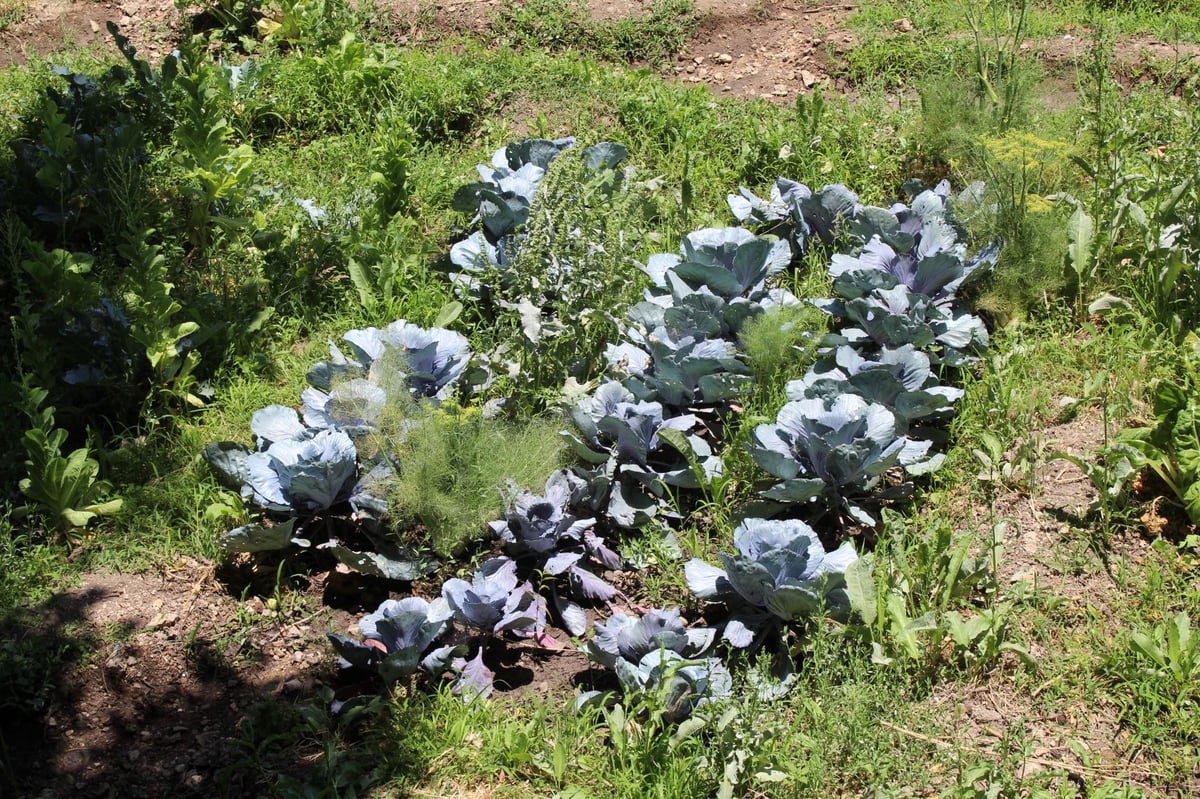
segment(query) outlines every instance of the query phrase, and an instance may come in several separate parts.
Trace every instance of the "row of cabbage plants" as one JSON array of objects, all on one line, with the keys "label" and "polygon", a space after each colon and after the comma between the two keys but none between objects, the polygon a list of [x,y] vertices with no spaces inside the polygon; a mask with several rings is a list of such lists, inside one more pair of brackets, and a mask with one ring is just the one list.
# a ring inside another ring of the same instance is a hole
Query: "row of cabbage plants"
[{"label": "row of cabbage plants", "polygon": [[[623,340],[607,345],[608,378],[568,410],[573,427],[563,433],[578,464],[551,476],[541,494],[512,490],[504,518],[491,524],[506,553],[482,562],[471,580],[449,579],[433,602],[416,597],[388,601],[361,621],[362,640],[329,636],[345,665],[376,670],[386,680],[451,673],[466,697],[489,693],[493,674],[482,660],[488,637],[509,634],[533,638],[546,647],[563,646],[547,633],[552,622],[577,638],[588,632],[584,604],[612,604],[621,594],[602,575],[623,568],[623,558],[600,536],[677,521],[680,493],[701,488],[722,473],[722,435],[754,381],[738,337],[750,318],[803,302],[777,283],[819,241],[838,250],[830,266],[836,298],[809,300],[840,321],[807,374],[791,382],[775,423],[759,425],[751,436],[751,455],[768,476],[733,536],[734,554],[721,554],[724,570],[694,559],[685,566],[686,580],[699,599],[727,605],[720,629],[687,629],[676,609],[654,609],[637,618],[616,612],[597,624],[584,650],[594,662],[614,670],[626,695],[655,695],[669,719],[683,719],[697,703],[730,690],[729,674],[713,653],[718,635],[733,648],[759,647],[787,627],[823,613],[844,619],[851,607],[843,576],[857,556],[845,533],[848,525],[873,525],[876,506],[912,492],[912,477],[938,468],[933,442],[961,392],[938,378],[970,361],[988,339],[983,322],[958,306],[961,289],[996,261],[996,245],[969,256],[947,187],[909,186],[911,202],[884,209],[863,205],[842,185],[816,191],[781,178],[767,201],[744,189],[729,202],[742,227],[700,229],[684,236],[678,253],[654,255],[641,267],[651,281],[643,299],[627,310]],[[465,387],[487,387],[490,378],[461,335],[445,329],[423,330],[400,320],[385,328],[349,331],[349,353],[331,344],[331,359],[311,369],[302,412],[276,405],[254,414],[255,449],[226,442],[209,446],[205,454],[220,476],[276,522],[231,530],[224,543],[231,552],[317,546],[362,572],[405,581],[429,573],[435,564],[423,554],[401,549],[383,532],[388,480],[401,470],[378,423],[397,394],[436,402]],[[455,199],[460,208],[475,211],[476,232],[452,247],[453,279],[464,296],[483,297],[517,257],[539,184],[553,160],[575,141],[522,141],[503,149]],[[624,147],[605,142],[582,153],[588,168],[615,170],[625,157]],[[829,553],[813,525],[841,545]],[[591,692],[581,702],[606,700]]]}]

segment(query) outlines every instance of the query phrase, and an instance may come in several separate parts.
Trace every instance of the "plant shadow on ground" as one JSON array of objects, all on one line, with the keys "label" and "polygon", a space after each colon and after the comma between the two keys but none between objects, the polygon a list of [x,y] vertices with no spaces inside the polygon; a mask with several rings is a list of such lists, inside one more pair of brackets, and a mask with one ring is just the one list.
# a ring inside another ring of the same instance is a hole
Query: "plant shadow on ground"
[{"label": "plant shadow on ground", "polygon": [[198,794],[240,796],[276,793],[286,785],[324,790],[330,785],[361,778],[340,759],[340,749],[353,733],[328,713],[332,659],[312,614],[303,614],[303,606],[288,606],[276,613],[256,597],[241,603],[214,589],[208,570],[192,560],[159,575],[91,575],[80,588],[60,592],[39,605],[11,614],[0,626],[5,643],[0,648],[0,787],[5,795],[157,797]]}]

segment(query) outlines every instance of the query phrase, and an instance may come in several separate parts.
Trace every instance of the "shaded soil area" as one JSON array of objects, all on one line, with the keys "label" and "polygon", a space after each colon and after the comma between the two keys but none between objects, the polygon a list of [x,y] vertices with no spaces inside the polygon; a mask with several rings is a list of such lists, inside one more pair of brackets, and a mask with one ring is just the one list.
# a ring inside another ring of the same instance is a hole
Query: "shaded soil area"
[{"label": "shaded soil area", "polygon": [[[48,677],[52,685],[34,686],[46,694],[43,712],[0,715],[0,797],[161,797],[187,795],[257,796],[277,774],[262,774],[252,750],[264,740],[252,725],[287,724],[286,716],[314,703],[324,712],[324,690],[341,699],[382,691],[375,680],[339,670],[326,632],[358,636],[357,620],[399,587],[336,571],[313,574],[281,591],[265,591],[247,576],[254,568],[245,560],[218,571],[213,565],[185,559],[159,574],[88,574],[79,587],[59,593],[0,634],[62,658],[67,666]],[[497,695],[570,695],[597,678],[585,656],[567,644],[545,646],[526,641],[489,642],[484,658],[495,671]],[[318,751],[312,761],[293,764],[298,778],[321,757]],[[0,696],[0,707],[21,706],[23,697]],[[561,643],[570,639],[563,631],[550,631]]]},{"label": "shaded soil area", "polygon": [[304,594],[294,594],[290,610],[276,611],[258,596],[243,602],[231,597],[229,587],[215,580],[213,567],[185,558],[159,574],[91,574],[77,588],[57,594],[43,606],[30,610],[23,625],[5,630],[6,635],[26,644],[46,643],[45,651],[66,653],[67,668],[51,677],[45,714],[35,718],[6,713],[0,724],[6,749],[4,763],[14,796],[93,796],[150,797],[212,793],[218,784],[223,791],[241,796],[252,790],[253,777],[239,771],[238,725],[247,712],[263,699],[308,700],[318,680],[329,680],[334,666],[324,635],[325,629],[346,627],[351,616],[324,608],[304,614]]}]

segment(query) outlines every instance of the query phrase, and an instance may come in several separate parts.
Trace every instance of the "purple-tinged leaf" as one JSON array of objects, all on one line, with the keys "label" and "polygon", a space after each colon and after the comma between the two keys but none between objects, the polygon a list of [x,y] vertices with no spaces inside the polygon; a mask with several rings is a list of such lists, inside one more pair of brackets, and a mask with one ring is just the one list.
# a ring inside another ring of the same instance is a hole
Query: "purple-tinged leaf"
[{"label": "purple-tinged leaf", "polygon": [[455,683],[453,690],[454,694],[461,696],[465,702],[469,703],[478,699],[486,699],[494,690],[493,680],[495,675],[483,662],[483,647],[480,648],[475,657],[469,661],[459,658],[454,661],[453,666],[459,673],[458,679]]}]

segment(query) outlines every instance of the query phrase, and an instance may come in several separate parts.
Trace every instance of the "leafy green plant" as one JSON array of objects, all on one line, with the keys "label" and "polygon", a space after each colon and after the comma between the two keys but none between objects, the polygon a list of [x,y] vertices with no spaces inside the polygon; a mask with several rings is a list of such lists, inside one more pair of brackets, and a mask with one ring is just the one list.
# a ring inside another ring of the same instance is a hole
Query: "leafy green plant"
[{"label": "leafy green plant", "polygon": [[[179,148],[178,157],[185,182],[182,190],[190,197],[187,235],[195,257],[201,264],[207,260],[214,224],[219,230],[232,231],[245,225],[242,205],[250,188],[255,155],[248,143],[236,143],[235,132],[228,118],[239,84],[252,74],[253,66],[229,67],[209,58],[200,40],[186,43],[180,48],[173,85],[176,94],[174,135]],[[228,294],[229,285],[213,286],[220,293]]]},{"label": "leafy green plant", "polygon": [[392,500],[396,516],[422,526],[436,552],[447,554],[458,552],[470,541],[486,535],[488,522],[501,516],[504,510],[501,488],[510,480],[523,487],[541,486],[559,463],[561,448],[555,424],[535,420],[524,424],[484,418],[479,408],[444,404],[413,426],[399,446],[396,460],[400,468]]},{"label": "leafy green plant", "polygon": [[[348,4],[342,0],[273,0],[257,10],[259,14],[254,26],[255,31],[267,42],[279,42],[293,47],[324,46],[335,43],[339,37],[352,28],[354,21],[353,14]],[[222,0],[229,3],[235,0]]]},{"label": "leafy green plant", "polygon": [[0,3],[0,32],[6,31],[19,22],[25,17],[28,11],[28,5],[26,0],[2,0]]},{"label": "leafy green plant", "polygon": [[[851,606],[865,625],[873,651],[872,662],[882,665],[905,663],[921,668],[940,668],[950,661],[971,670],[987,669],[1006,651],[1014,654],[1031,667],[1037,666],[1024,646],[1015,641],[1011,625],[1016,605],[1014,600],[997,601],[994,566],[1003,529],[994,529],[990,552],[982,556],[972,554],[972,537],[954,534],[953,528],[941,521],[932,525],[923,533],[914,534],[898,514],[887,512],[884,518],[884,532],[875,554],[850,564],[845,578]],[[940,645],[943,639],[951,644],[947,651]]]},{"label": "leafy green plant", "polygon": [[1125,499],[1124,492],[1126,485],[1137,473],[1136,465],[1137,451],[1127,444],[1117,443],[1102,449],[1090,457],[1057,450],[1048,454],[1049,460],[1065,460],[1080,469],[1091,484],[1097,495],[1089,511],[1096,514],[1100,520],[1099,537],[1093,539],[1093,546],[1102,556],[1108,547],[1108,539],[1119,520],[1118,513]]},{"label": "leafy green plant", "polygon": [[[154,231],[147,230],[131,231],[120,251],[127,262],[127,277],[129,288],[124,297],[126,312],[130,319],[130,337],[144,349],[155,391],[148,396],[147,402],[156,397],[163,398],[163,408],[170,410],[182,406],[200,407],[204,402],[197,394],[197,379],[194,372],[200,361],[200,354],[194,348],[193,337],[202,330],[196,321],[177,321],[183,305],[171,295],[175,286],[167,280],[167,262],[159,246],[147,242]],[[143,410],[143,418],[147,417],[148,408]]]},{"label": "leafy green plant", "polygon": [[67,539],[76,531],[85,527],[97,516],[116,513],[122,506],[121,498],[105,499],[111,492],[112,486],[99,478],[100,464],[91,455],[90,447],[77,448],[64,456],[62,451],[68,436],[67,430],[55,427],[54,407],[42,407],[49,393],[26,382],[23,409],[33,426],[24,433],[22,441],[27,457],[25,464],[27,476],[19,482],[22,493],[41,504],[49,514],[60,538]]},{"label": "leafy green plant", "polygon": [[1177,693],[1176,701],[1181,705],[1189,700],[1200,672],[1200,635],[1193,635],[1188,612],[1181,612],[1165,624],[1156,625],[1151,632],[1136,631],[1130,634],[1129,646],[1135,657],[1144,663],[1148,660],[1154,676],[1167,681]]},{"label": "leafy green plant", "polygon": [[1189,390],[1190,382],[1183,385],[1165,381],[1158,386],[1154,396],[1154,412],[1157,423],[1152,427],[1136,428],[1123,431],[1118,440],[1136,452],[1131,462],[1135,468],[1152,470],[1162,481],[1172,494],[1170,499],[1182,506],[1192,523],[1200,526],[1200,398],[1194,389]]}]

